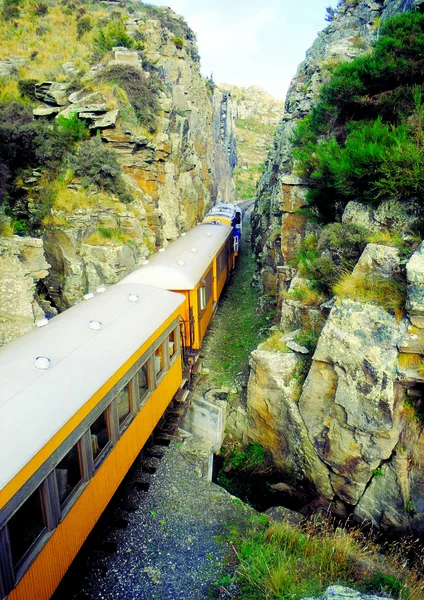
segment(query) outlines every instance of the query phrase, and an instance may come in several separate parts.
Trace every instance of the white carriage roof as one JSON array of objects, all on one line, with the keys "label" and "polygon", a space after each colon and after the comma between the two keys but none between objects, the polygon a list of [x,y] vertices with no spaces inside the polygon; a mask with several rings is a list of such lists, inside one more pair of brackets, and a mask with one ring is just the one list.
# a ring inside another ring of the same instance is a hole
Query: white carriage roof
[{"label": "white carriage roof", "polygon": [[[44,327],[33,330],[0,349],[0,490],[4,487],[24,466],[157,330],[178,308],[185,299],[182,295],[142,285],[129,284],[112,287],[85,300],[50,320]],[[43,370],[35,366],[36,357],[49,358],[50,368]],[[90,322],[102,323],[99,330],[91,329]]]},{"label": "white carriage roof", "polygon": [[152,256],[147,264],[137,269],[124,278],[120,283],[136,282],[171,290],[190,290],[195,288],[206,271],[212,260],[233,230],[229,225],[205,223],[197,226],[170,244],[166,248]]}]

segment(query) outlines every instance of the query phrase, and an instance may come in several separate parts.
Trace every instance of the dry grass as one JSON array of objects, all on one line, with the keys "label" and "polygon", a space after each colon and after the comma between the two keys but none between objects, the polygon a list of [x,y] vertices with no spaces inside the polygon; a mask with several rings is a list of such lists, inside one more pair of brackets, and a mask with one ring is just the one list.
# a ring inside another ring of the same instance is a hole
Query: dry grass
[{"label": "dry grass", "polygon": [[341,278],[333,287],[334,293],[340,298],[347,298],[377,305],[387,310],[394,311],[397,318],[402,316],[406,298],[406,286],[402,283],[391,278],[386,278],[369,275],[366,276],[362,275],[345,274]]},{"label": "dry grass", "polygon": [[[95,29],[85,34],[80,41],[77,37],[76,20],[74,14],[65,14],[63,5],[49,5],[49,13],[42,17],[34,17],[35,2],[25,2],[20,6],[21,16],[12,22],[0,19],[0,46],[2,59],[11,58],[23,58],[28,60],[28,65],[18,70],[21,78],[65,80],[66,76],[62,68],[62,64],[68,62],[74,62],[78,69],[87,70],[90,63],[92,38],[95,34]],[[96,22],[109,13],[105,7],[93,4],[90,8],[90,17]],[[16,21],[17,27],[13,26]]]},{"label": "dry grass", "polygon": [[281,352],[286,353],[290,351],[286,344],[282,339],[283,335],[280,331],[276,331],[271,334],[271,336],[262,343],[259,348],[261,350],[265,350],[271,352]]},{"label": "dry grass", "polygon": [[55,209],[66,213],[71,214],[76,210],[103,209],[107,207],[114,207],[117,211],[126,209],[122,203],[113,199],[112,197],[105,193],[90,194],[86,189],[82,188],[76,190],[70,189],[66,183],[56,182],[55,186],[56,192],[54,207]]},{"label": "dry grass", "polygon": [[401,369],[416,369],[422,366],[422,356],[416,354],[412,354],[400,353],[398,359],[398,364]]},{"label": "dry grass", "polygon": [[304,306],[318,306],[325,301],[324,296],[317,291],[313,289],[306,283],[302,282],[293,289],[285,293],[284,297],[290,300],[300,301]]},{"label": "dry grass", "polygon": [[127,244],[130,240],[134,240],[134,236],[124,232],[118,228],[111,228],[99,227],[96,231],[89,236],[85,241],[86,244],[94,246],[117,246]]},{"label": "dry grass", "polygon": [[390,557],[382,557],[371,539],[363,534],[360,530],[337,526],[331,519],[310,521],[301,526],[271,523],[262,517],[254,517],[247,533],[232,532],[231,539],[238,563],[237,575],[240,591],[239,598],[243,600],[295,600],[308,596],[319,596],[330,585],[339,584],[377,593],[385,592],[400,600],[422,600],[423,582],[398,562],[399,553],[392,552]]}]

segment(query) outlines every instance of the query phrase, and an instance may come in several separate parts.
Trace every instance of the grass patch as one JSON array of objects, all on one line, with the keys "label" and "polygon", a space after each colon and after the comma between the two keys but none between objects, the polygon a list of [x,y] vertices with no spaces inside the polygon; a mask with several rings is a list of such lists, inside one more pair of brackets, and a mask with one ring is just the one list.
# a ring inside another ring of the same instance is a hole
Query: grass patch
[{"label": "grass patch", "polygon": [[272,333],[270,337],[265,340],[261,345],[260,349],[272,352],[280,352],[284,353],[291,352],[282,338],[283,336],[280,330]]},{"label": "grass patch", "polygon": [[335,284],[333,289],[335,294],[340,298],[347,298],[377,305],[389,311],[394,311],[397,316],[400,316],[404,308],[406,299],[406,285],[396,280],[370,274],[366,276],[360,275],[346,274]]},{"label": "grass patch", "polygon": [[401,572],[395,563],[387,561],[377,554],[375,547],[358,531],[333,526],[331,522],[307,522],[303,527],[286,524],[270,523],[256,517],[251,519],[250,525],[244,534],[232,529],[230,539],[238,566],[236,577],[240,591],[238,598],[242,600],[297,600],[304,597],[321,595],[329,585],[339,584],[374,593],[388,592],[403,600],[417,600],[422,597],[423,583],[407,571]]},{"label": "grass patch", "polygon": [[129,235],[125,233],[119,228],[108,228],[99,226],[97,231],[91,234],[84,242],[89,245],[104,246],[116,246],[125,244],[133,238]]},{"label": "grass patch", "polygon": [[250,235],[250,226],[245,228],[237,266],[230,286],[225,290],[221,299],[219,308],[210,329],[210,333],[206,334],[203,346],[204,366],[209,368],[210,372],[208,376],[212,384],[216,386],[231,386],[235,384],[246,385],[248,378],[250,353],[266,338],[269,327],[274,323],[274,313],[270,310],[259,309],[257,291],[251,286],[254,275],[254,261],[250,247],[246,240]]},{"label": "grass patch", "polygon": [[284,293],[284,297],[289,300],[299,301],[306,306],[318,306],[325,301],[325,297],[317,291],[313,289],[305,282],[301,282],[301,283],[288,292]]}]

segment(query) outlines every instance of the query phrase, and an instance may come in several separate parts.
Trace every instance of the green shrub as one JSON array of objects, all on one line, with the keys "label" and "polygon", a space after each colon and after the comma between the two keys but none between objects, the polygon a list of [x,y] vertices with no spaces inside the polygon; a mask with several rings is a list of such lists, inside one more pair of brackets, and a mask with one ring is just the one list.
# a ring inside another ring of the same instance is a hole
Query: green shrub
[{"label": "green shrub", "polygon": [[156,128],[156,121],[159,108],[157,97],[160,84],[157,76],[152,72],[148,78],[142,71],[134,67],[123,65],[113,65],[108,70],[106,74],[102,76],[103,80],[112,82],[118,85],[124,89],[127,95],[129,101],[134,110],[139,122],[149,129],[149,131],[154,132]]},{"label": "green shrub", "polygon": [[392,596],[401,597],[407,599],[409,595],[404,585],[397,577],[383,573],[379,570],[375,574],[368,578],[363,583],[363,589],[374,592],[386,592],[394,595]]},{"label": "green shrub", "polygon": [[39,81],[35,79],[20,79],[18,82],[18,87],[20,95],[24,98],[28,98],[32,101],[36,102],[37,98],[35,94],[35,86]]},{"label": "green shrub", "polygon": [[86,140],[89,136],[89,130],[86,124],[85,120],[79,118],[78,113],[74,112],[68,118],[61,115],[59,115],[56,121],[59,132],[65,137],[66,137],[68,141],[73,143],[79,141]]},{"label": "green shrub", "polygon": [[89,31],[93,28],[93,24],[91,19],[87,16],[85,16],[81,18],[78,18],[77,23],[77,36],[79,40],[84,34],[85,33]]},{"label": "green shrub", "polygon": [[182,49],[184,45],[184,41],[182,38],[178,37],[174,37],[173,40],[173,42],[177,49]]},{"label": "green shrub", "polygon": [[100,59],[104,54],[110,51],[115,47],[119,47],[133,48],[135,44],[134,39],[127,34],[125,23],[121,20],[114,20],[107,23],[99,29],[93,40],[93,54],[96,59]]},{"label": "green shrub", "polygon": [[15,19],[20,17],[20,10],[21,0],[4,0],[3,5],[3,17],[6,21]]},{"label": "green shrub", "polygon": [[242,447],[235,447],[226,455],[224,463],[224,471],[236,470],[243,471],[247,473],[255,473],[262,472],[268,468],[266,452],[260,444],[256,443],[252,443]]},{"label": "green shrub", "polygon": [[98,137],[91,140],[82,142],[79,146],[77,155],[70,158],[71,167],[74,169],[75,175],[80,176],[84,187],[88,187],[95,184],[99,189],[105,190],[117,195],[122,202],[127,203],[132,201],[132,195],[128,190],[122,177],[122,169],[117,160],[115,152],[104,145]]},{"label": "green shrub", "polygon": [[424,140],[423,133],[424,111],[422,97],[424,78],[424,16],[416,12],[409,12],[392,18],[385,23],[371,53],[337,66],[329,83],[321,88],[318,101],[307,118],[300,122],[292,138],[295,149],[293,153],[300,173],[309,180],[312,187],[307,197],[307,204],[316,210],[325,222],[339,218],[347,202],[353,200],[375,203],[384,199],[416,196],[424,202]]},{"label": "green shrub", "polygon": [[[382,591],[390,593],[395,598],[409,600],[422,598],[422,580],[409,569],[396,563],[395,559],[390,560],[382,556],[368,539],[356,530],[335,526],[330,521],[326,522],[321,518],[316,521],[306,521],[300,526],[294,526],[286,522],[276,523],[254,515],[243,532],[235,529],[231,530],[228,539],[234,554],[228,562],[236,564],[237,597],[241,600],[294,600],[306,597],[321,596],[328,586],[337,584],[377,593]],[[385,569],[397,575],[383,573],[380,569]]]},{"label": "green shrub", "polygon": [[36,3],[34,13],[38,16],[44,16],[48,14],[48,5],[44,2],[40,1]]}]

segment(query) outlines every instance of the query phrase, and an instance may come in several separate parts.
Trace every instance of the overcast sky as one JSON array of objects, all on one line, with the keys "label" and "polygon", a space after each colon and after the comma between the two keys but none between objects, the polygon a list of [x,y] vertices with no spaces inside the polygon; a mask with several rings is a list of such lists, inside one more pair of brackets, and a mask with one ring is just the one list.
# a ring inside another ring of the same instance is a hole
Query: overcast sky
[{"label": "overcast sky", "polygon": [[325,21],[325,7],[329,5],[335,6],[337,0],[167,0],[150,0],[150,4],[170,6],[175,12],[182,15],[196,34],[200,53],[202,74],[209,76],[213,71],[214,81],[218,83],[230,83],[240,86],[259,85],[278,98],[284,98],[291,79],[295,73],[298,64],[304,59],[306,51],[310,47],[318,32],[328,25]]}]

